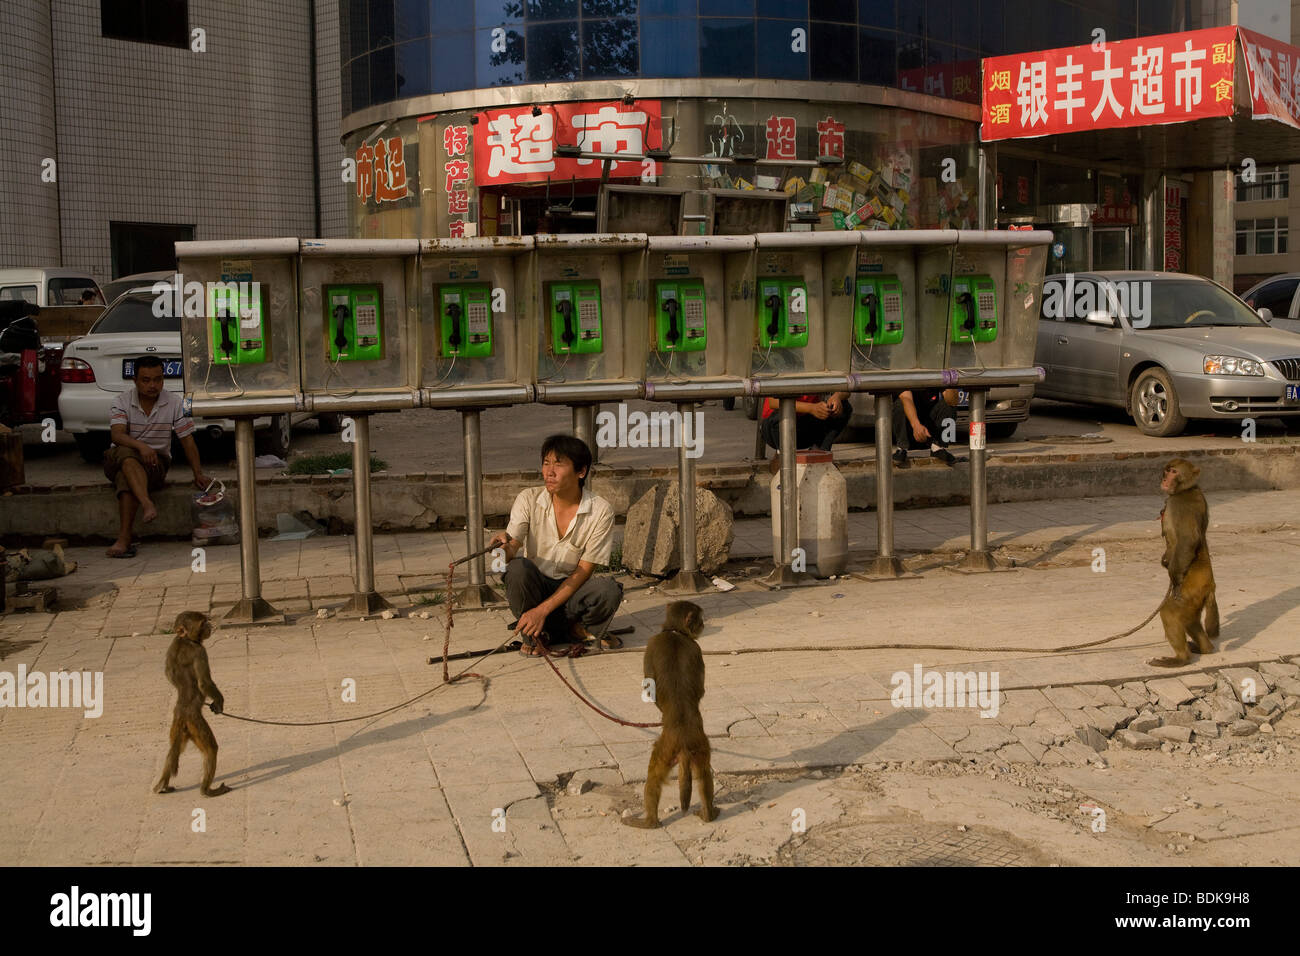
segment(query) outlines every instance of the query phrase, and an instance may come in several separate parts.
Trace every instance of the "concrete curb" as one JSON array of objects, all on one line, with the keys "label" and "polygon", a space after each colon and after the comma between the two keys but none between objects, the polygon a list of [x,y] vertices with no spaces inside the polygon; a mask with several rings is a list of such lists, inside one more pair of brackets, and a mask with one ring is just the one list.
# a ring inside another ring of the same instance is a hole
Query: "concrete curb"
[{"label": "concrete curb", "polygon": [[[1158,463],[1179,453],[1202,468],[1200,483],[1206,492],[1300,489],[1300,444],[1260,443],[1231,448],[1173,452],[1087,451],[992,455],[987,466],[990,503],[1095,497],[1152,493],[1158,481]],[[36,487],[22,486],[0,499],[0,534],[38,538],[56,533],[76,539],[112,540],[117,522],[115,502],[104,483],[89,485]],[[402,474],[378,473],[372,476],[374,527],[380,532],[464,528],[464,477],[456,473],[429,472]],[[258,516],[261,529],[274,529],[276,514],[306,511],[342,531],[351,531],[353,515],[351,478],[282,475],[258,480]],[[926,458],[914,459],[910,470],[894,473],[894,501],[899,509],[962,505],[969,501],[969,466],[962,462],[950,469]],[[737,517],[767,515],[770,511],[769,474],[761,462],[697,466],[697,481],[730,505]],[[608,499],[619,516],[656,483],[675,480],[677,468],[609,468],[597,465],[590,486]],[[189,537],[191,527],[189,487],[176,482],[155,497],[160,515],[142,537]],[[485,474],[483,488],[484,513],[490,523],[502,524],[518,492],[539,482],[536,471]],[[850,460],[838,464],[847,482],[848,504],[854,511],[875,509],[875,461]],[[230,493],[238,483],[226,481]]]}]

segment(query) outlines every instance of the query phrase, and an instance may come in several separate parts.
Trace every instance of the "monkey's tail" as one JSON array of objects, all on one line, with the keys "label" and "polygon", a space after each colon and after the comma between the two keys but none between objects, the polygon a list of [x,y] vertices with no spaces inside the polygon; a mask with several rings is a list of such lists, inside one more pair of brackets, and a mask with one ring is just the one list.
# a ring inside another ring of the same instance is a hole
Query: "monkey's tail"
[{"label": "monkey's tail", "polygon": [[1210,589],[1205,605],[1205,620],[1204,627],[1207,634],[1210,638],[1218,638],[1220,631],[1220,622],[1219,611],[1215,589]]}]

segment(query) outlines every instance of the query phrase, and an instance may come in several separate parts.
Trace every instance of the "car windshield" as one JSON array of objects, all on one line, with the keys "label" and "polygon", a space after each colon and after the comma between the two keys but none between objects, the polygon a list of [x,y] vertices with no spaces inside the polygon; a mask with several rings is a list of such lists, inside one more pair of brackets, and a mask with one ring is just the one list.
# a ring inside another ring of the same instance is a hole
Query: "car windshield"
[{"label": "car windshield", "polygon": [[89,290],[95,294],[95,304],[99,304],[99,290],[94,282],[90,280],[76,277],[50,278],[47,285],[47,292],[48,304],[52,306],[71,305],[81,304],[81,297],[84,291]]},{"label": "car windshield", "polygon": [[1211,282],[1191,279],[1150,280],[1115,283],[1130,286],[1127,312],[1131,322],[1136,328],[1164,329],[1221,326],[1244,327],[1268,327],[1267,323],[1235,296]]},{"label": "car windshield", "polygon": [[157,317],[153,311],[154,299],[152,295],[125,295],[105,311],[91,329],[89,334],[120,333],[180,332],[181,322],[180,317]]}]

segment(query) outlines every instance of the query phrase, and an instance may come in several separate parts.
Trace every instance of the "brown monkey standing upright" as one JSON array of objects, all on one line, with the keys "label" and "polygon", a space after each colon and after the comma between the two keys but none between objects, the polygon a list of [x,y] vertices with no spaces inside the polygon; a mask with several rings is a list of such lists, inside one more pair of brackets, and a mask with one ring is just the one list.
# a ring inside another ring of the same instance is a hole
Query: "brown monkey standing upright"
[{"label": "brown monkey standing upright", "polygon": [[[1190,662],[1192,653],[1214,653],[1211,639],[1219,635],[1219,617],[1213,573],[1206,538],[1208,523],[1208,507],[1203,493],[1197,484],[1200,469],[1187,460],[1177,458],[1169,461],[1162,474],[1161,489],[1169,496],[1161,515],[1162,532],[1167,544],[1161,564],[1168,569],[1171,591],[1159,609],[1166,636],[1175,656],[1151,659],[1149,665],[1161,667],[1178,667]],[[1202,610],[1205,615],[1204,627],[1201,622]],[[1193,647],[1187,646],[1190,635]]]},{"label": "brown monkey standing upright", "polygon": [[225,700],[211,678],[207,654],[201,643],[210,636],[211,627],[206,615],[193,611],[179,613],[174,624],[174,637],[167,654],[165,668],[168,679],[176,688],[178,693],[170,734],[170,745],[162,775],[154,789],[155,794],[173,792],[170,779],[177,774],[180,753],[187,741],[193,741],[204,757],[204,765],[201,789],[202,796],[216,796],[228,792],[230,788],[224,783],[215,789],[211,786],[215,773],[218,746],[212,731],[201,713],[205,698],[211,697],[213,711],[221,715]]},{"label": "brown monkey standing upright", "polygon": [[644,655],[644,675],[652,680],[655,702],[663,716],[663,729],[653,748],[648,767],[644,796],[645,816],[623,818],[623,823],[637,828],[654,828],[659,825],[658,808],[662,787],[674,762],[678,765],[680,805],[683,816],[690,805],[693,774],[699,777],[702,806],[698,816],[709,823],[719,815],[713,801],[714,793],[710,746],[704,730],[699,704],[704,692],[704,660],[697,641],[703,626],[703,615],[700,607],[692,602],[677,601],[668,605],[663,631],[651,638]]}]

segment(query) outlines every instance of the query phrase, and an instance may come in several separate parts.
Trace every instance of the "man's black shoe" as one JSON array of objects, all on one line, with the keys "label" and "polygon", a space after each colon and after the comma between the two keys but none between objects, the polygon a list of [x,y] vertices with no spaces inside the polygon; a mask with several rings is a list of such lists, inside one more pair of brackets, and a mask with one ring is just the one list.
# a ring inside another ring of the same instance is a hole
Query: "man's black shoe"
[{"label": "man's black shoe", "polygon": [[909,459],[906,451],[902,449],[896,449],[893,454],[892,458],[895,465],[901,469],[905,469],[909,467]]},{"label": "man's black shoe", "polygon": [[946,449],[940,448],[931,451],[931,456],[942,462],[947,466],[951,468],[956,464],[956,458]]}]

